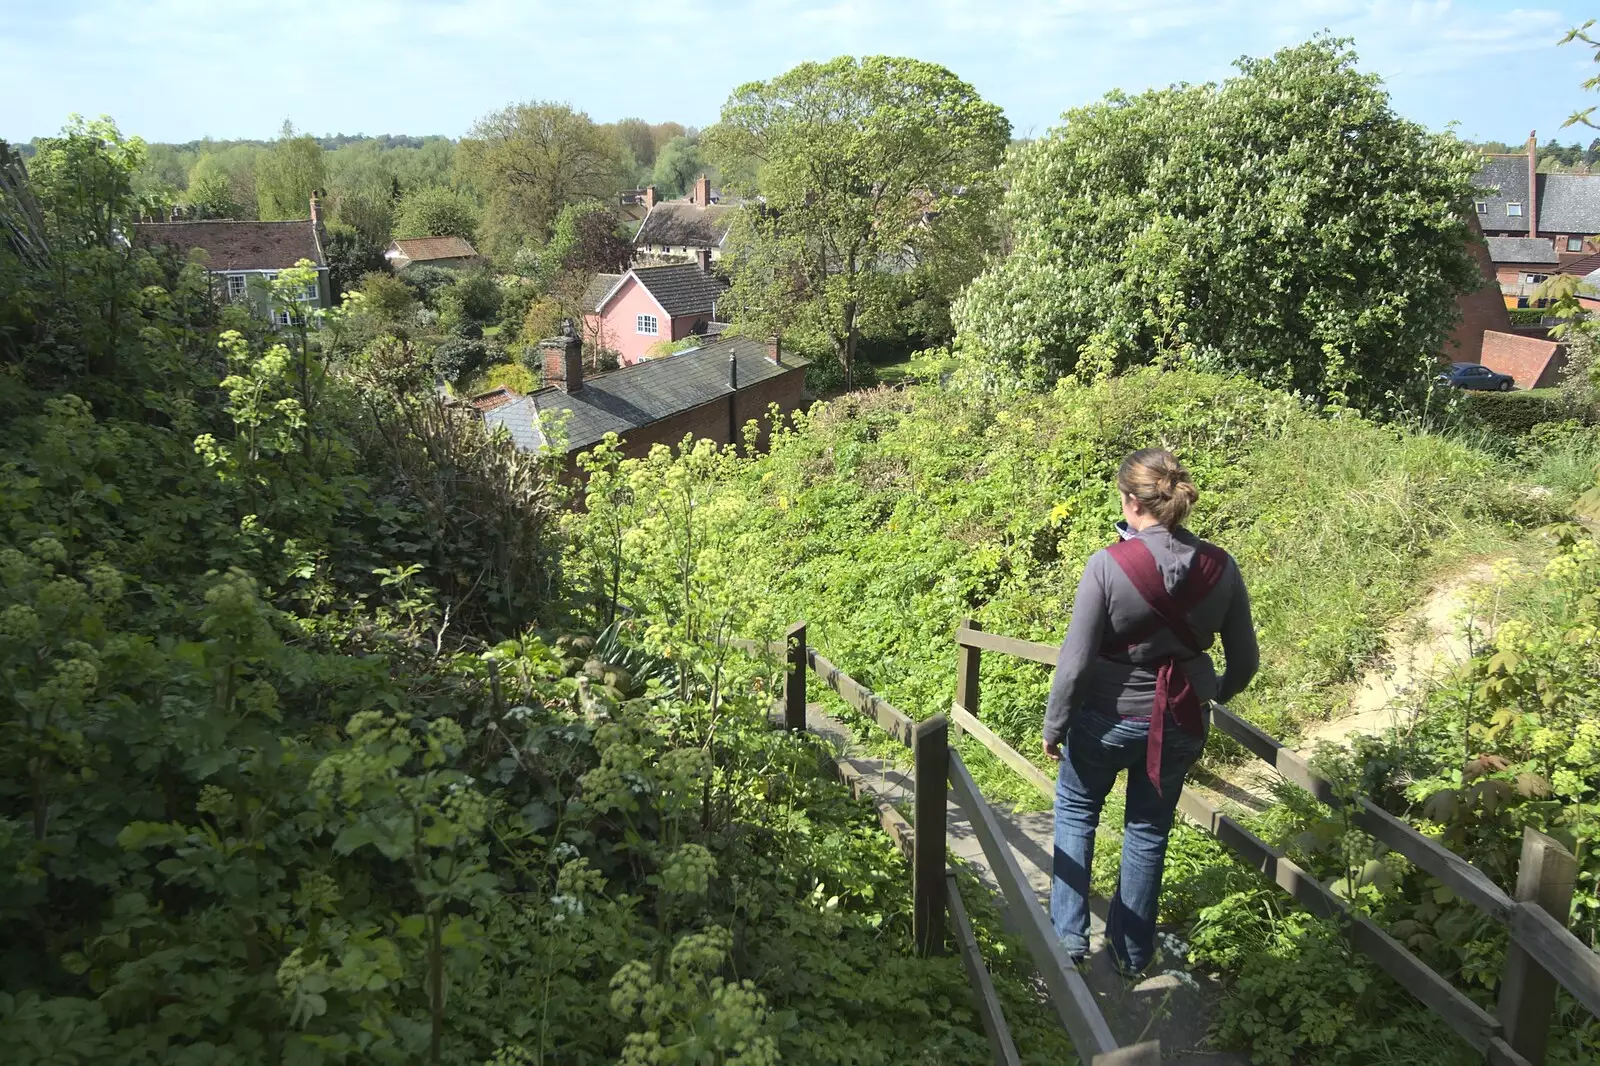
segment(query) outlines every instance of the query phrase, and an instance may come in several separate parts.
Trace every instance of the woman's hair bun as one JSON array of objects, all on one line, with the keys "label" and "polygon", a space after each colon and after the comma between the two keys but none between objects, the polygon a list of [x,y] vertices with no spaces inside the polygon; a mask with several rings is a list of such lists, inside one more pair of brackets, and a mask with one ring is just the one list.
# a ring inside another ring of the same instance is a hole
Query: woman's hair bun
[{"label": "woman's hair bun", "polygon": [[1168,450],[1148,447],[1131,453],[1123,460],[1118,473],[1118,488],[1138,500],[1141,508],[1169,528],[1181,525],[1198,498],[1198,491],[1187,471]]}]

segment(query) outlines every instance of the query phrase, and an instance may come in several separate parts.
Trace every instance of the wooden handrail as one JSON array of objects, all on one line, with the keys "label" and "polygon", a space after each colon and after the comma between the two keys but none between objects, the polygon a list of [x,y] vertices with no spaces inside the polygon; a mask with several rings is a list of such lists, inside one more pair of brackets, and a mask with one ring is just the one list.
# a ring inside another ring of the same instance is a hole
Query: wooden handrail
[{"label": "wooden handrail", "polygon": [[966,812],[1026,946],[1050,994],[1051,999],[1083,1062],[1088,1066],[1095,1055],[1119,1048],[1086,982],[1061,947],[992,810],[985,801],[956,750],[949,751],[949,782],[956,801]]},{"label": "wooden handrail", "polygon": [[[1366,918],[1356,914],[1315,879],[1186,787],[1179,802],[1183,811],[1312,911],[1346,919],[1350,941],[1440,1016],[1493,1063],[1518,1064],[1531,1061],[1508,1043],[1500,1021],[1483,1010]],[[1362,829],[1441,882],[1480,911],[1509,928],[1514,947],[1554,979],[1596,1017],[1600,1019],[1600,956],[1570,932],[1561,917],[1550,915],[1534,901],[1514,900],[1480,869],[1362,796],[1351,803],[1353,820]],[[1213,721],[1217,728],[1327,806],[1339,808],[1344,804],[1333,784],[1316,773],[1304,757],[1221,705],[1213,705]],[[1054,793],[1046,775],[962,708],[959,695],[950,717],[985,747],[1047,796]],[[954,634],[959,648],[992,650],[1046,665],[1056,665],[1060,651],[1053,645],[984,632],[964,623]],[[977,661],[963,651],[961,694],[976,695],[979,690]],[[1518,1046],[1542,1049],[1542,1042],[1517,1038]]]}]

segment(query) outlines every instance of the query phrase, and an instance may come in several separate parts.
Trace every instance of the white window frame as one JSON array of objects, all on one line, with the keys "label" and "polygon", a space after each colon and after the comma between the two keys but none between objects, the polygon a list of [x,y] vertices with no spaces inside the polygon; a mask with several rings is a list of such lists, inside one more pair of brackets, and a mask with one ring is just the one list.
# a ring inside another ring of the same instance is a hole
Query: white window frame
[{"label": "white window frame", "polygon": [[1482,201],[1476,201],[1476,212],[1480,215],[1486,215],[1488,211],[1488,206],[1486,202]]},{"label": "white window frame", "polygon": [[1567,252],[1582,252],[1584,245],[1584,238],[1580,236],[1567,236]]},{"label": "white window frame", "polygon": [[1522,202],[1508,202],[1505,209],[1507,217],[1522,217]]},{"label": "white window frame", "polygon": [[248,275],[240,273],[226,274],[226,289],[229,299],[237,299],[245,296],[248,291]]},{"label": "white window frame", "polygon": [[638,335],[659,336],[659,318],[654,315],[641,313],[636,316],[636,331]]}]

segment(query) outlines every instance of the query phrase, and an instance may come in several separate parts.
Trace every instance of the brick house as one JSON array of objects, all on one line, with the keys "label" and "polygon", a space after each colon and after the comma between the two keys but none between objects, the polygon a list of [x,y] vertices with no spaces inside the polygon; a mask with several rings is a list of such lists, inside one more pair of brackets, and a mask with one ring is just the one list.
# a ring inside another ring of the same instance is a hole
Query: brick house
[{"label": "brick house", "polygon": [[585,378],[580,337],[556,337],[540,343],[548,387],[507,401],[496,394],[480,414],[490,428],[504,428],[519,447],[532,451],[559,443],[568,453],[568,474],[577,477],[576,456],[614,431],[622,438],[625,457],[643,457],[656,443],[677,446],[687,435],[721,444],[742,443],[744,424],[753,420],[761,426],[757,447],[764,448],[770,436],[769,409],[774,403],[785,417],[802,407],[806,360],[783,356],[778,346],[743,338],[717,339],[703,347]]},{"label": "brick house", "polygon": [[471,243],[457,235],[393,240],[384,255],[391,269],[398,272],[413,264],[451,269],[464,269],[477,265],[481,259]]},{"label": "brick house", "polygon": [[1460,317],[1441,355],[1444,362],[1479,362],[1485,330],[1509,331],[1511,327],[1510,316],[1505,303],[1488,243],[1481,235],[1475,218],[1469,216],[1468,224],[1472,232],[1468,239],[1468,250],[1478,265],[1481,282],[1479,288],[1456,298]]},{"label": "brick house", "polygon": [[728,284],[711,271],[709,252],[701,250],[696,263],[633,267],[625,275],[597,274],[584,298],[584,343],[616,354],[620,365],[629,366],[643,361],[652,347],[663,341],[675,341],[715,332],[716,303]]},{"label": "brick house", "polygon": [[1490,369],[1513,377],[1518,388],[1527,389],[1550,387],[1558,383],[1560,373],[1566,362],[1565,347],[1553,341],[1537,337],[1487,330],[1483,336],[1481,363]]},{"label": "brick house", "polygon": [[293,311],[271,305],[266,284],[303,259],[314,264],[318,281],[301,296],[301,303],[323,309],[333,304],[325,246],[326,237],[318,198],[314,196],[309,201],[310,214],[307,219],[271,222],[226,220],[143,222],[132,225],[132,242],[143,247],[164,247],[186,257],[201,253],[220,300],[250,303],[259,314],[281,326],[293,320]]},{"label": "brick house", "polygon": [[1525,307],[1538,305],[1534,293],[1559,267],[1558,255],[1550,241],[1543,238],[1529,237],[1488,236],[1486,241],[1504,302],[1507,307]]},{"label": "brick house", "polygon": [[646,188],[645,204],[648,210],[634,239],[635,250],[640,254],[653,257],[697,257],[704,251],[713,260],[720,259],[733,218],[734,206],[720,203],[712,189],[709,177],[702,174],[695,182],[688,196],[681,200],[657,201],[654,186]]},{"label": "brick house", "polygon": [[1483,232],[1492,238],[1521,236],[1545,241],[1561,261],[1600,252],[1600,175],[1539,174],[1536,134],[1530,133],[1525,153],[1487,156],[1476,182],[1480,190],[1474,207]]}]

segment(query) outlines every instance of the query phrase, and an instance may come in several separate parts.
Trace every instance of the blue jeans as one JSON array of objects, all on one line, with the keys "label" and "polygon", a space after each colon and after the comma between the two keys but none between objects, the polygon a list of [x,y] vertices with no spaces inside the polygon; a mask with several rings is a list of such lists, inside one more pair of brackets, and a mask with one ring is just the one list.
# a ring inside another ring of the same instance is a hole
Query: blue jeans
[{"label": "blue jeans", "polygon": [[1152,962],[1157,911],[1167,842],[1184,777],[1202,753],[1205,739],[1184,731],[1169,717],[1164,726],[1160,793],[1152,786],[1145,768],[1149,719],[1126,718],[1085,708],[1071,720],[1059,767],[1055,813],[1055,841],[1050,912],[1056,934],[1069,955],[1080,956],[1088,950],[1088,900],[1095,833],[1105,799],[1120,771],[1128,770],[1123,845],[1117,890],[1111,902],[1107,928],[1108,944],[1123,968],[1138,973]]}]

